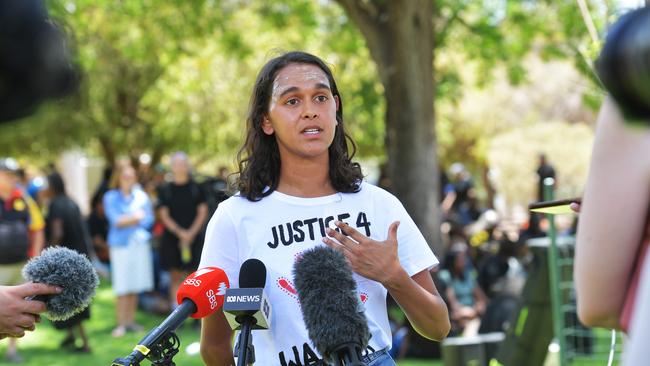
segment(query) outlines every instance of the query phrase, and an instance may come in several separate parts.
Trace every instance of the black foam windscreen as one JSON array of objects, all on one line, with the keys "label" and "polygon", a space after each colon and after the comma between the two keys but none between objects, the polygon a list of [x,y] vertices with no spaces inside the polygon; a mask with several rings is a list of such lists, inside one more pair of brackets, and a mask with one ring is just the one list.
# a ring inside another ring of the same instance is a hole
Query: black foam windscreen
[{"label": "black foam windscreen", "polygon": [[263,262],[254,258],[252,258],[245,261],[242,265],[240,269],[239,280],[239,288],[264,288],[266,280],[266,268]]},{"label": "black foam windscreen", "polygon": [[317,349],[325,358],[331,361],[337,351],[343,346],[353,345],[359,352],[367,347],[370,336],[365,314],[361,311],[360,301],[352,271],[343,254],[326,246],[320,246],[305,252],[294,266],[294,280],[298,294],[304,321],[310,338]]}]

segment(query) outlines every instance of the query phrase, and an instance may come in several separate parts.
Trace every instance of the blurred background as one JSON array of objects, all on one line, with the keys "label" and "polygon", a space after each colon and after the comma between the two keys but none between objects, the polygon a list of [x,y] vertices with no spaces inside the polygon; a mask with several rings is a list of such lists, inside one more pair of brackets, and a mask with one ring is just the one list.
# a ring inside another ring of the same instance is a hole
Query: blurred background
[{"label": "blurred background", "polygon": [[[489,306],[490,301],[505,293],[520,298],[533,256],[526,240],[547,235],[549,220],[528,215],[527,204],[542,199],[541,179],[554,177],[554,198],[580,197],[586,179],[597,110],[605,95],[592,68],[608,26],[626,11],[646,4],[641,0],[282,0],[137,0],[45,0],[50,16],[65,34],[74,64],[81,72],[79,90],[68,97],[42,105],[33,116],[0,125],[0,156],[18,160],[22,185],[45,212],[44,177],[55,171],[62,175],[68,193],[89,220],[91,234],[101,236],[101,201],[113,167],[126,160],[136,168],[139,183],[156,203],[159,185],[171,180],[170,155],[184,150],[192,166],[192,174],[208,196],[211,211],[231,190],[236,154],[242,143],[248,100],[258,69],[273,56],[296,49],[314,53],[330,63],[343,98],[345,120],[358,148],[356,155],[368,180],[396,193],[420,227],[443,264],[434,275],[442,292],[457,285],[454,272],[470,272],[470,305]],[[112,359],[127,353],[144,332],[136,332],[116,341],[108,335],[114,324],[110,283],[104,278],[87,327],[92,350],[80,353],[59,347],[64,335],[45,325],[18,342],[24,364],[109,364]],[[170,308],[165,295],[169,280],[165,271],[156,271],[157,292],[141,296],[138,320],[147,327],[153,327]],[[439,345],[413,338],[394,347],[402,365],[441,364]],[[194,342],[198,340],[198,326],[187,323],[180,333],[183,348],[178,365],[201,365]],[[96,266],[107,272],[111,267],[101,242],[93,240]],[[396,333],[413,334],[397,308],[392,314]],[[576,220],[571,216],[558,219],[556,231],[570,235]],[[470,321],[457,320],[453,336],[463,336]],[[153,226],[153,257],[160,233]],[[489,331],[508,331],[504,320]],[[0,342],[0,355],[7,347]]]}]

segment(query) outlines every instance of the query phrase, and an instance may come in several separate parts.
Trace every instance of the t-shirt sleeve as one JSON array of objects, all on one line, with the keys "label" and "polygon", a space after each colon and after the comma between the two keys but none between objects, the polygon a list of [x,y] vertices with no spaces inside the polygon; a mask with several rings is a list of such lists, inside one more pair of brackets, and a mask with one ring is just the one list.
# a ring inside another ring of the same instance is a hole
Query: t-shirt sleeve
[{"label": "t-shirt sleeve", "polygon": [[157,200],[156,205],[156,209],[163,207],[169,207],[170,204],[169,199],[169,195],[170,187],[168,183],[165,183],[160,185],[156,188]]},{"label": "t-shirt sleeve", "polygon": [[103,198],[104,208],[105,215],[111,227],[116,227],[117,222],[122,213],[119,210],[117,202],[116,202],[118,197],[116,191],[110,190],[105,193]]},{"label": "t-shirt sleeve", "polygon": [[390,199],[382,200],[392,207],[385,207],[385,212],[390,212],[391,219],[387,224],[386,228],[394,221],[401,221],[397,232],[398,246],[398,253],[401,265],[411,277],[412,276],[424,270],[431,270],[440,263],[432,251],[424,237],[400,201],[395,197],[390,194]]},{"label": "t-shirt sleeve", "polygon": [[202,186],[197,183],[193,183],[195,184],[196,194],[196,204],[198,205],[203,203],[207,204],[208,202],[207,196],[205,190]]},{"label": "t-shirt sleeve", "polygon": [[217,267],[225,271],[230,283],[230,287],[238,287],[239,267],[238,240],[234,222],[225,205],[220,205],[209,222],[206,231],[205,240],[201,257],[199,268],[208,267]]}]

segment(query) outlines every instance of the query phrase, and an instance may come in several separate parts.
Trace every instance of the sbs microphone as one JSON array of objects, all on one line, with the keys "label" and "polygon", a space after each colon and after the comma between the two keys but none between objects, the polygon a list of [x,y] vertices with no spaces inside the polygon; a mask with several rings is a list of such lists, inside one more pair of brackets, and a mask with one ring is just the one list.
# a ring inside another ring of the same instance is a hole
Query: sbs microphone
[{"label": "sbs microphone", "polygon": [[220,308],[223,304],[224,296],[229,285],[228,278],[222,269],[215,267],[207,267],[198,270],[186,278],[179,288],[177,295],[177,301],[179,305],[165,320],[142,339],[127,358],[115,360],[113,365],[137,365],[147,357],[151,351],[169,336],[184,320],[190,316],[197,319],[210,315]]},{"label": "sbs microphone", "polygon": [[367,346],[370,337],[367,323],[356,288],[356,283],[353,278],[352,271],[343,254],[326,246],[319,246],[304,253],[294,266],[294,280],[298,294],[304,321],[310,338],[316,348],[326,361],[335,365],[365,365],[361,359],[361,353]]},{"label": "sbs microphone", "polygon": [[59,286],[64,290],[60,294],[52,295],[39,295],[28,299],[42,301],[46,303],[47,312],[43,314],[50,319],[58,321],[66,320],[82,311],[89,305],[99,283],[96,272],[88,258],[74,250],[63,247],[55,246],[44,249],[40,255],[31,259],[22,270],[23,277],[29,281]]}]

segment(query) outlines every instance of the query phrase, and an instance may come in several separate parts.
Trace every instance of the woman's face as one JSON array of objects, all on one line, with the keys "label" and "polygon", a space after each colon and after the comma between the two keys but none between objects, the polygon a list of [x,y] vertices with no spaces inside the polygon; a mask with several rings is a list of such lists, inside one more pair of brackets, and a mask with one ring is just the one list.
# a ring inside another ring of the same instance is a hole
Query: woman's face
[{"label": "woman's face", "polygon": [[302,158],[310,158],[322,156],[327,156],[328,149],[334,138],[337,123],[336,118],[339,103],[338,98],[333,96],[327,76],[317,65],[294,63],[290,64],[279,71],[274,81],[268,115],[263,119],[262,128],[267,135],[275,135],[282,159],[292,156]]},{"label": "woman's face", "polygon": [[126,167],[124,168],[123,168],[120,174],[119,180],[119,184],[121,189],[131,189],[136,182],[136,174],[134,168],[130,167]]}]

